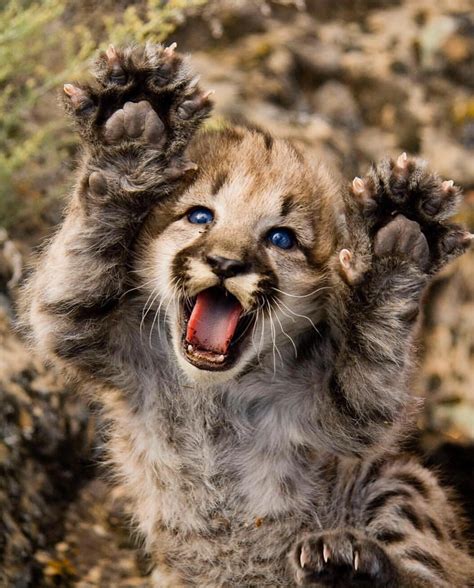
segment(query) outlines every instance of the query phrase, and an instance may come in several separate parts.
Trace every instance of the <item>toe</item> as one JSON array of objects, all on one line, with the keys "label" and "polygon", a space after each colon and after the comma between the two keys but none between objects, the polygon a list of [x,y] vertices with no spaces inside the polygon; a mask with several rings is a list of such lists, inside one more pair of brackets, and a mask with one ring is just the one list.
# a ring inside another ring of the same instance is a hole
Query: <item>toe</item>
[{"label": "toe", "polygon": [[90,114],[95,109],[95,105],[93,101],[90,97],[85,90],[72,84],[65,84],[63,88],[65,94],[69,100],[70,104],[76,113],[77,114]]},{"label": "toe", "polygon": [[120,86],[126,85],[127,81],[127,76],[122,66],[119,54],[113,45],[110,45],[105,53],[108,69],[108,74],[107,78],[110,83]]},{"label": "toe", "polygon": [[146,115],[145,121],[144,132],[144,136],[147,141],[152,144],[158,145],[162,145],[166,139],[164,131],[165,128],[163,123],[154,110],[149,110]]},{"label": "toe", "polygon": [[107,181],[103,173],[98,172],[94,172],[90,174],[88,180],[89,188],[92,194],[96,196],[104,196],[107,192]]},{"label": "toe", "polygon": [[113,114],[107,121],[105,125],[104,134],[105,140],[109,143],[115,142],[119,140],[123,137],[125,133],[124,122],[124,110],[120,109]]},{"label": "toe", "polygon": [[199,92],[190,99],[184,101],[178,108],[177,113],[180,118],[184,120],[188,120],[198,111],[205,108],[210,106],[210,96],[215,92],[211,90],[203,94]]}]

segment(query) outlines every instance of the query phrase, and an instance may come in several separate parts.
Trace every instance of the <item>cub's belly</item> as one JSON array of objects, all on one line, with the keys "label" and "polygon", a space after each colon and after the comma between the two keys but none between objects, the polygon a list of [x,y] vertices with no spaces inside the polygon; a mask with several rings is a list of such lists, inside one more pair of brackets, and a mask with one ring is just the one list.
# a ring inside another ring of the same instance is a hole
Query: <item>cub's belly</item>
[{"label": "cub's belly", "polygon": [[207,527],[198,532],[194,531],[183,532],[179,529],[162,529],[157,542],[157,560],[163,562],[165,569],[174,574],[175,582],[179,577],[180,585],[185,586],[231,587],[240,586],[284,586],[289,587],[294,585],[293,579],[288,562],[288,554],[293,544],[306,525],[290,516],[280,520],[272,519],[256,519],[252,521],[232,520],[220,514],[215,514],[210,517]]}]

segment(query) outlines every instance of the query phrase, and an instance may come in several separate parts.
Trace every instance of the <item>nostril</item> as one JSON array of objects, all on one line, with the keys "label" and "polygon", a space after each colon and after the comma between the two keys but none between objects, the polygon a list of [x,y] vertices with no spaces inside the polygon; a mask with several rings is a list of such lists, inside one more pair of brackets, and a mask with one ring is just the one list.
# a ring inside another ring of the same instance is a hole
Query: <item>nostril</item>
[{"label": "nostril", "polygon": [[209,264],[217,275],[221,277],[231,277],[243,273],[247,271],[247,264],[240,260],[228,258],[216,255],[208,255],[207,260]]}]

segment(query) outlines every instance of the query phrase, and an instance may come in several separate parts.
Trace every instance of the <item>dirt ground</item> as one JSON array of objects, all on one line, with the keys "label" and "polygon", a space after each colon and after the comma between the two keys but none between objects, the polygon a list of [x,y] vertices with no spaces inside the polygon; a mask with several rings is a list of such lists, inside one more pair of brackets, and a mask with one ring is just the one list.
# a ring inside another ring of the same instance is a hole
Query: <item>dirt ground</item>
[{"label": "dirt ground", "polygon": [[[441,175],[464,186],[466,199],[459,218],[474,230],[474,6],[470,0],[366,0],[330,2],[326,0],[252,2],[245,0],[211,1],[182,22],[169,41],[177,41],[181,50],[191,52],[203,86],[215,89],[216,113],[210,124],[218,124],[221,118],[243,117],[312,150],[315,155],[333,161],[349,180],[364,171],[373,159],[405,151],[425,157]],[[151,569],[129,533],[120,491],[107,486],[99,467],[101,450],[93,407],[87,407],[61,377],[33,357],[15,331],[15,295],[32,247],[58,222],[62,203],[54,202],[41,222],[27,233],[24,224],[0,232],[0,587],[149,587]],[[444,482],[456,488],[470,518],[474,522],[474,293],[474,250],[439,275],[427,295],[419,348],[420,368],[412,387],[421,400],[418,434],[412,445],[431,464],[439,468]]]}]

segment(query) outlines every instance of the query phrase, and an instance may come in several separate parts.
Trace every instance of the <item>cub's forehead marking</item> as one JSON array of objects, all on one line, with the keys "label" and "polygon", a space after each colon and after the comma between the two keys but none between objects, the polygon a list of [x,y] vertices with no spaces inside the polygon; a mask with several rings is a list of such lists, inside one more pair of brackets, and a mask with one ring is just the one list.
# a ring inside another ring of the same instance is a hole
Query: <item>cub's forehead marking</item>
[{"label": "cub's forehead marking", "polygon": [[221,189],[228,179],[228,171],[224,170],[219,170],[215,176],[214,176],[211,188],[211,193],[212,195],[216,195]]}]

